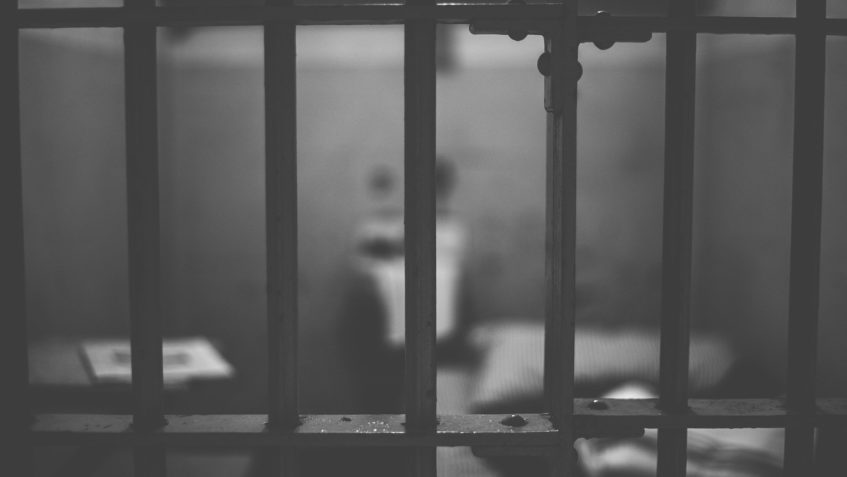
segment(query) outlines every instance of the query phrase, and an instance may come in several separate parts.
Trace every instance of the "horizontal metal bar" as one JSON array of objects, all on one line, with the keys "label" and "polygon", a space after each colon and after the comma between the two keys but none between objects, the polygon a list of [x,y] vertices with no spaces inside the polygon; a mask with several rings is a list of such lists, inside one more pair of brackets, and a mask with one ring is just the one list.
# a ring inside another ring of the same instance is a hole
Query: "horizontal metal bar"
[{"label": "horizontal metal bar", "polygon": [[778,428],[801,423],[819,426],[847,426],[847,398],[826,398],[817,400],[818,409],[807,414],[788,411],[783,400],[773,399],[692,399],[688,401],[688,411],[683,413],[666,413],[658,409],[658,400],[603,400],[609,409],[596,410],[589,407],[591,401],[579,400],[575,401],[575,412],[577,416],[577,434],[586,435],[582,430],[596,432],[601,435],[611,435],[616,427],[631,429],[635,427],[667,429],[690,428]]},{"label": "horizontal metal bar", "polygon": [[[675,31],[693,31],[697,33],[718,34],[795,34],[811,26],[807,23],[802,23],[794,18],[752,17],[721,17],[717,16],[686,18],[619,16],[607,17],[585,16],[577,18],[578,28],[582,30],[596,32],[608,31],[613,32],[622,29],[647,30],[656,33],[665,33]],[[830,18],[814,23],[813,28],[828,35],[847,35],[847,19],[834,19]]]},{"label": "horizontal metal bar", "polygon": [[512,427],[499,423],[506,415],[485,415],[441,416],[436,433],[426,434],[406,431],[404,414],[380,415],[303,415],[301,426],[286,432],[266,430],[264,415],[168,415],[168,424],[155,434],[134,433],[130,427],[130,415],[89,415],[53,414],[36,416],[31,435],[36,443],[123,443],[128,445],[151,442],[163,442],[170,445],[211,446],[215,445],[252,447],[281,445],[302,447],[319,446],[396,446],[409,447],[491,445],[506,446],[519,444],[526,446],[550,445],[556,441],[557,432],[546,417],[540,414],[524,415],[527,424],[520,427]]},{"label": "horizontal metal bar", "polygon": [[[127,445],[161,443],[172,446],[219,446],[236,447],[281,446],[315,447],[368,446],[418,447],[425,446],[556,446],[560,444],[559,435],[546,414],[521,414],[528,424],[515,428],[500,422],[508,415],[442,415],[435,434],[407,433],[404,425],[405,415],[305,415],[301,427],[285,432],[272,432],[266,429],[266,415],[168,415],[168,424],[154,433],[133,432],[130,415],[39,414],[31,427],[30,438],[34,444],[78,444]],[[847,398],[818,399],[816,412],[808,414],[798,414],[787,411],[782,400],[772,399],[689,400],[689,412],[682,414],[665,414],[656,407],[657,400],[603,400],[604,406],[598,406],[589,399],[575,399],[574,404],[575,436],[632,435],[634,428],[733,428],[758,427],[779,428],[797,424],[806,424],[822,427],[847,428]]]},{"label": "horizontal metal bar", "polygon": [[[255,25],[283,21],[302,24],[399,24],[411,20],[431,19],[441,23],[469,23],[480,20],[513,20],[522,22],[528,28],[534,23],[542,27],[562,21],[561,4],[543,4],[526,5],[484,4],[443,4],[424,6],[393,4],[340,6],[324,5],[213,7],[158,7],[130,11],[122,7],[102,8],[20,9],[15,14],[18,28],[105,27],[118,27],[138,23],[151,23],[161,26]],[[638,29],[658,33],[673,31],[695,31],[699,33],[748,34],[794,34],[806,27],[793,18],[749,17],[699,17],[692,19],[675,19],[664,17],[637,17],[633,16],[605,17],[584,16],[576,18],[579,31],[616,31],[622,29]],[[847,35],[847,19],[830,18],[814,23],[814,28],[829,35]]]},{"label": "horizontal metal bar", "polygon": [[333,5],[311,6],[305,5],[283,6],[277,5],[229,7],[162,7],[131,11],[121,7],[101,8],[24,9],[17,12],[19,27],[32,28],[79,26],[121,26],[134,23],[152,23],[165,26],[202,25],[254,25],[284,21],[302,24],[355,24],[404,23],[411,20],[433,20],[449,23],[467,23],[475,19],[504,19],[515,18],[548,22],[561,14],[561,6],[554,4],[515,5],[497,4],[451,4],[425,5],[382,4],[378,5]]}]

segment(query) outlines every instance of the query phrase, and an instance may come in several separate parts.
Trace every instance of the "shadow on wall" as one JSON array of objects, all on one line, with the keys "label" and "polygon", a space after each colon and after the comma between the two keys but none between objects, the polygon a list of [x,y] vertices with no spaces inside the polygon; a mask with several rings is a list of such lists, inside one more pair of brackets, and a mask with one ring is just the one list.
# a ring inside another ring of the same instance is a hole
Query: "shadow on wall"
[{"label": "shadow on wall", "polygon": [[[218,341],[239,372],[237,392],[212,397],[224,412],[262,412],[265,392],[264,135],[260,29],[203,29],[182,39],[160,38],[160,121],[163,287],[166,332],[170,335],[206,335]],[[108,30],[36,31],[22,34],[22,98],[28,301],[31,336],[64,335],[126,336],[128,325],[121,43],[120,31]],[[792,39],[702,38],[698,84],[697,189],[695,227],[695,320],[697,326],[726,332],[759,363],[781,370],[785,343],[792,110]],[[352,412],[357,408],[350,391],[358,385],[343,356],[342,320],[352,320],[345,309],[353,281],[349,269],[353,229],[374,209],[366,187],[374,166],[402,172],[402,31],[388,27],[370,31],[363,28],[302,30],[298,60],[301,362],[303,412]],[[534,66],[541,44],[457,35],[457,68],[439,76],[439,153],[454,162],[458,176],[453,209],[470,229],[469,288],[477,320],[538,319],[543,315],[544,131],[542,80]],[[655,325],[659,314],[664,92],[664,44],[661,35],[647,45],[618,45],[605,53],[586,45],[580,50],[585,73],[580,83],[578,242],[579,321],[583,323]],[[843,43],[833,42],[829,73],[826,204],[822,292],[821,393],[845,394],[847,381],[838,375],[842,352],[845,273],[847,235],[837,177],[843,177],[845,141],[836,131],[847,119],[844,79],[847,75]],[[353,39],[332,48],[339,34]]]}]

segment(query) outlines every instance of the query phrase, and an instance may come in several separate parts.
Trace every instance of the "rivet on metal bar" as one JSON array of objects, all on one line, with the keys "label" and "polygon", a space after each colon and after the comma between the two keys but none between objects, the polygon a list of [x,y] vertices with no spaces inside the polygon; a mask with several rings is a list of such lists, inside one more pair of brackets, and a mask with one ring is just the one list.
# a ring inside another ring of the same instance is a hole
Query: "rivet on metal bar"
[{"label": "rivet on metal bar", "polygon": [[[511,39],[516,41],[520,41],[524,39],[528,36],[528,31],[524,30],[518,28],[508,29],[508,35]],[[526,2],[523,0],[509,0],[508,3],[510,5],[526,5]]]},{"label": "rivet on metal bar", "polygon": [[594,17],[594,21],[590,23],[592,29],[584,28],[580,28],[577,36],[580,43],[592,42],[599,50],[606,50],[612,47],[615,43],[622,42],[642,43],[649,41],[652,37],[652,31],[636,28],[627,28],[613,27],[610,20],[612,16],[608,11],[598,11]]},{"label": "rivet on metal bar", "polygon": [[[597,48],[601,50],[605,50],[610,48],[614,45],[615,41],[610,38],[602,38],[606,35],[602,35],[592,42]],[[606,18],[611,16],[609,12],[605,11],[598,11],[595,16],[600,17]]]},{"label": "rivet on metal bar", "polygon": [[539,57],[537,61],[537,68],[540,73],[546,77],[551,75],[552,69],[551,60],[551,56],[549,52],[543,52]]},{"label": "rivet on metal bar", "polygon": [[[588,24],[580,27],[577,36],[579,43],[593,43],[598,49],[605,50],[620,42],[632,42],[641,43],[649,41],[652,37],[652,32],[646,28],[613,26],[612,22],[608,21],[612,16],[608,11],[598,11]],[[472,34],[493,34],[506,35],[517,41],[523,40],[527,35],[547,35],[557,28],[561,27],[561,19],[552,18],[548,20],[478,20],[470,22],[469,29]],[[525,5],[524,0],[509,0],[508,5]]]},{"label": "rivet on metal bar", "polygon": [[595,410],[608,410],[609,408],[608,404],[607,403],[603,401],[598,399],[594,399],[588,406],[590,409]]},{"label": "rivet on metal bar", "polygon": [[511,427],[520,427],[524,426],[529,422],[525,418],[517,414],[513,414],[501,420],[501,424]]}]

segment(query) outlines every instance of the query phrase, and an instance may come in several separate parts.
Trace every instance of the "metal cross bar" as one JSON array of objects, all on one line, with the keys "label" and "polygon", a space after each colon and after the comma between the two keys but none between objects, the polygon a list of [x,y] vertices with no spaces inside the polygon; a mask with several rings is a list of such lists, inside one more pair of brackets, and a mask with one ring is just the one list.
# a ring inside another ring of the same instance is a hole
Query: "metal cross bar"
[{"label": "metal cross bar", "polygon": [[[14,10],[11,14],[18,26],[24,28],[93,27],[116,27],[140,23],[168,26],[256,25],[284,21],[300,24],[399,24],[409,20],[428,19],[443,23],[470,23],[483,20],[499,20],[522,21],[542,25],[561,18],[560,3],[543,3],[526,5],[486,4],[458,4],[421,5],[384,4],[378,5],[331,5],[321,6],[293,5],[289,6],[175,7],[147,8],[135,13],[119,7],[28,9]],[[617,31],[632,29],[661,33],[673,31],[693,31],[701,33],[750,34],[794,34],[803,27],[796,18],[743,17],[699,17],[688,19],[653,17],[617,16],[607,19],[579,15],[576,20],[579,31]],[[847,19],[828,18],[815,21],[817,28],[829,35],[847,35]]]},{"label": "metal cross bar", "polygon": [[[259,446],[344,447],[498,446],[560,448],[559,432],[545,414],[521,414],[528,424],[518,427],[503,425],[504,414],[466,415],[441,415],[434,433],[407,433],[404,414],[376,415],[304,415],[301,426],[290,432],[278,433],[266,429],[266,415],[169,415],[167,424],[155,433],[138,432],[131,427],[132,417],[128,415],[82,414],[37,414],[28,439],[38,445],[69,443],[99,445],[131,445],[135,443],[164,443],[170,446],[226,446],[250,448]],[[797,414],[787,411],[781,399],[690,399],[687,413],[668,413],[658,409],[656,399],[634,400],[604,399],[605,409],[592,409],[592,399],[574,399],[574,437],[631,435],[636,428],[680,429],[687,428],[725,428],[782,427],[800,424],[809,425],[847,426],[847,398],[817,399],[817,410],[810,414]]]}]

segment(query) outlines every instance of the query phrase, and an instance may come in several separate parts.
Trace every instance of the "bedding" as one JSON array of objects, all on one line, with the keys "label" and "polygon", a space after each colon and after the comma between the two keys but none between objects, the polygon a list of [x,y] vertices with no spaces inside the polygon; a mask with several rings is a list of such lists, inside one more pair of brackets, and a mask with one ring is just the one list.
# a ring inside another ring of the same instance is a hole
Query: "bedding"
[{"label": "bedding", "polygon": [[[542,323],[510,323],[483,327],[475,330],[471,338],[482,351],[482,360],[476,381],[471,392],[471,401],[475,412],[531,412],[540,409],[543,386],[543,365],[544,331]],[[659,332],[642,329],[614,329],[578,328],[575,335],[575,391],[578,396],[596,397],[622,383],[635,380],[650,385],[658,383],[659,355]],[[693,333],[690,339],[689,389],[692,395],[697,396],[719,387],[722,381],[728,376],[737,359],[730,346],[716,335]]]},{"label": "bedding", "polygon": [[[537,412],[542,411],[544,329],[541,323],[511,323],[488,326],[475,330],[471,337],[482,352],[480,366],[470,392],[471,411],[481,413]],[[659,330],[577,328],[575,336],[575,392],[577,396],[637,399],[656,397],[659,363]],[[768,477],[781,475],[783,429],[691,429],[688,434],[688,477]],[[588,477],[654,476],[656,471],[656,431],[647,429],[641,438],[579,439],[575,445],[581,472]],[[692,397],[711,396],[725,389],[739,363],[738,356],[727,342],[718,335],[693,332],[690,338],[689,387]],[[518,466],[510,465],[509,459],[499,458],[496,463],[502,475],[529,475]]]},{"label": "bedding", "polygon": [[[774,477],[782,475],[782,463],[784,440],[784,429],[689,429],[688,438],[687,477]],[[656,429],[646,429],[643,438],[624,438],[579,439],[574,445],[578,453],[580,466],[586,476],[596,477],[629,476],[635,477],[656,475],[657,433]],[[641,383],[628,383],[602,396],[617,399],[646,399],[658,397],[651,388]]]}]

